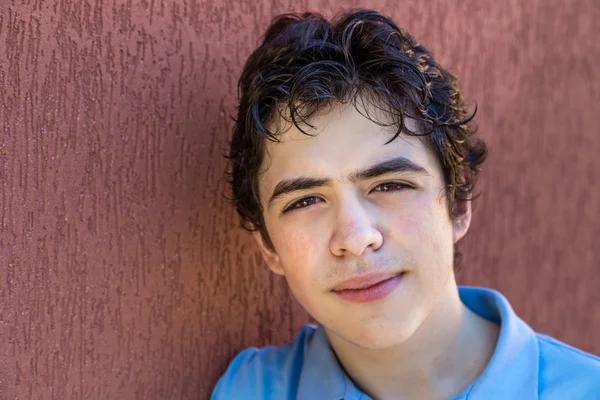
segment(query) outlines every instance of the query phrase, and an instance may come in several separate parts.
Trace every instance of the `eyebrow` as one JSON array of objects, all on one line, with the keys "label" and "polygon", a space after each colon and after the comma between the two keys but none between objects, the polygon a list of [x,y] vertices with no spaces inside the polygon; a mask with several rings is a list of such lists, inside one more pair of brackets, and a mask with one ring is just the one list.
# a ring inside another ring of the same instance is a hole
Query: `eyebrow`
[{"label": "eyebrow", "polygon": [[[397,157],[374,165],[362,170],[356,171],[352,173],[348,176],[348,180],[352,182],[363,180],[372,179],[389,173],[408,172],[422,175],[431,176],[425,168],[418,164],[404,157]],[[271,207],[276,200],[284,195],[294,192],[317,188],[330,185],[332,180],[322,178],[304,177],[296,177],[298,178],[285,179],[281,181],[276,185],[268,202],[268,207]]]}]

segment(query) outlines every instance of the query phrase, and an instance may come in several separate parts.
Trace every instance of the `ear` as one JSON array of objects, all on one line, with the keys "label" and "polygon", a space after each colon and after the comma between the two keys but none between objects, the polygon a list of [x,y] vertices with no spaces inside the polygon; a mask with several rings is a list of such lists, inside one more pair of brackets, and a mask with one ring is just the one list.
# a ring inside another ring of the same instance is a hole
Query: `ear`
[{"label": "ear", "polygon": [[456,243],[463,238],[466,234],[470,226],[472,216],[471,201],[456,200],[454,206],[454,214],[455,216],[453,220],[453,242]]},{"label": "ear", "polygon": [[281,276],[285,275],[283,267],[280,259],[276,252],[266,243],[262,235],[259,231],[254,231],[253,236],[260,250],[261,254],[263,258],[270,270],[276,274]]}]

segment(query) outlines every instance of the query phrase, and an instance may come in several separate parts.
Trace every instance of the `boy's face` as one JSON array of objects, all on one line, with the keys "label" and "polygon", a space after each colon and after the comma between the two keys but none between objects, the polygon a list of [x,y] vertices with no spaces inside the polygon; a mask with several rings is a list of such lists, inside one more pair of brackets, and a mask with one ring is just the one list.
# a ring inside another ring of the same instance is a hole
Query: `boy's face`
[{"label": "boy's face", "polygon": [[[272,271],[285,277],[293,294],[306,310],[332,334],[365,348],[385,348],[405,341],[422,325],[426,318],[442,308],[443,298],[456,285],[453,270],[453,244],[465,235],[470,222],[470,208],[461,220],[451,221],[444,193],[444,182],[441,166],[435,154],[419,138],[402,134],[393,142],[386,144],[395,131],[393,127],[382,127],[364,117],[352,106],[341,105],[310,121],[316,130],[304,129],[317,136],[307,136],[292,126],[280,136],[281,143],[266,142],[266,152],[259,177],[259,188],[265,224],[274,248],[267,247],[258,232],[254,234],[265,260]],[[340,290],[351,277],[359,280],[344,286],[355,287],[369,285],[390,277],[376,286],[360,290]],[[415,122],[409,119],[406,124],[415,131]],[[276,190],[280,195],[272,197]]]}]

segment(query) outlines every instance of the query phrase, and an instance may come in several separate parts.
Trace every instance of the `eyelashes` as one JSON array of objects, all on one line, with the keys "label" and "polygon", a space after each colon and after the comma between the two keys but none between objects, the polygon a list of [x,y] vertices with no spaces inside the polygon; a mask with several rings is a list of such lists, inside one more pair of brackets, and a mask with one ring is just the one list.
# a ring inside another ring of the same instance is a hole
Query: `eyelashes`
[{"label": "eyelashes", "polygon": [[412,188],[412,186],[408,185],[408,184],[400,182],[385,182],[376,186],[372,191],[387,192],[391,192],[398,191],[404,189]]},{"label": "eyelashes", "polygon": [[282,211],[285,213],[293,210],[305,208],[311,205],[319,202],[323,200],[315,196],[310,196],[303,198],[293,203]]},{"label": "eyelashes", "polygon": [[[415,188],[411,185],[406,183],[394,181],[384,182],[379,184],[372,189],[369,193],[377,192],[388,193],[392,193],[400,191],[407,189],[411,189]],[[307,196],[296,201],[291,204],[285,208],[281,213],[284,214],[292,211],[306,208],[323,201],[322,199],[316,196]]]}]

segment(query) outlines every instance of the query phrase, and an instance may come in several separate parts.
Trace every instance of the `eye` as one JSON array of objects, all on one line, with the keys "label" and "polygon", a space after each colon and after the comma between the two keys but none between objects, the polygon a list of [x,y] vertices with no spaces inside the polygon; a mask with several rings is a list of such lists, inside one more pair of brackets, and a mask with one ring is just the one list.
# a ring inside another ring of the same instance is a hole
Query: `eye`
[{"label": "eye", "polygon": [[294,210],[299,209],[305,208],[316,203],[320,202],[322,200],[319,198],[314,196],[310,196],[301,199],[291,204],[291,205],[284,209],[283,213]]},{"label": "eye", "polygon": [[376,186],[372,191],[375,192],[393,192],[405,189],[409,189],[413,187],[411,185],[399,182],[385,182]]}]

